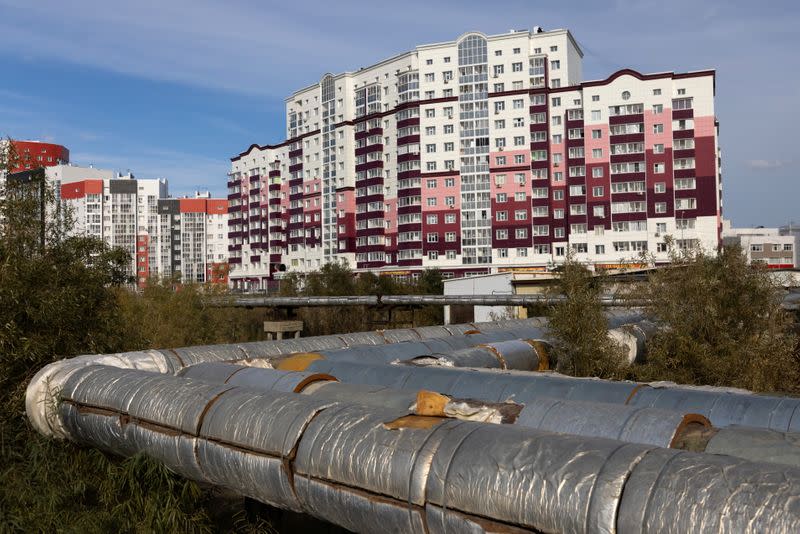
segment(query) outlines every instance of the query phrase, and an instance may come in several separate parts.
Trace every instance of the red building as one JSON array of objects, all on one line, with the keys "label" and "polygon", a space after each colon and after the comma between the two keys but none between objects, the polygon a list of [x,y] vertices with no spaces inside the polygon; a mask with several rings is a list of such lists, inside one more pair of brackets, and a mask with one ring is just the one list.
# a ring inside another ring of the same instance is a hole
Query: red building
[{"label": "red building", "polygon": [[19,160],[18,166],[10,170],[11,173],[32,169],[40,167],[53,166],[62,163],[69,163],[69,150],[65,147],[61,145],[36,141],[28,141],[12,140]]}]

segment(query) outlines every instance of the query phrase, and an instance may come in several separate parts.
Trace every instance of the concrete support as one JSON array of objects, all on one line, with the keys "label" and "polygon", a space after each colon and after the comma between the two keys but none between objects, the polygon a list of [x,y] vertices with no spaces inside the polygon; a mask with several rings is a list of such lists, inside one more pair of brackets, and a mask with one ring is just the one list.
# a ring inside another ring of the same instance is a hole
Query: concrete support
[{"label": "concrete support", "polygon": [[268,340],[274,340],[272,339],[282,340],[284,333],[292,333],[294,338],[299,338],[303,328],[303,321],[264,321],[264,330],[268,335]]}]

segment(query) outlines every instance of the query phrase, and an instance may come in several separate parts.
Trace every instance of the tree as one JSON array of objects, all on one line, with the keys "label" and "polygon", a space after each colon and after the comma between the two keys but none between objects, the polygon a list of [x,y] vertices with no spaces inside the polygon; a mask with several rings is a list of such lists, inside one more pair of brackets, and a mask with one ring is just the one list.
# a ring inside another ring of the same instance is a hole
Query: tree
[{"label": "tree", "polygon": [[557,304],[553,307],[548,326],[554,338],[553,354],[558,372],[576,376],[593,376],[611,378],[618,376],[622,359],[621,348],[608,337],[608,323],[601,302],[603,279],[592,274],[586,267],[569,256],[561,269],[554,293],[567,297],[564,301]]},{"label": "tree", "polygon": [[791,316],[781,308],[781,287],[765,267],[759,264],[749,265],[739,246],[725,247],[715,256],[698,251],[672,252],[672,266],[652,272],[640,295],[649,303],[646,311],[664,327],[648,344],[648,364],[637,371],[641,378],[671,379],[683,383],[741,387],[757,391],[798,391],[799,365],[796,349],[798,338],[791,330]]}]

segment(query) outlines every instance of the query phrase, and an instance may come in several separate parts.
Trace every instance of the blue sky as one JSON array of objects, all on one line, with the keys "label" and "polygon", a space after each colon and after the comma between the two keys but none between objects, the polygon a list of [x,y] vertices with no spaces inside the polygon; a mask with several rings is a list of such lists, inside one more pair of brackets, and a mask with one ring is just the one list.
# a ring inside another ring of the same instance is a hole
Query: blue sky
[{"label": "blue sky", "polygon": [[265,143],[282,139],[283,98],[293,90],[318,81],[325,72],[350,71],[423,43],[451,40],[468,30],[496,33],[538,25],[547,29],[569,28],[585,52],[583,68],[585,79],[603,78],[620,68],[629,67],[645,72],[717,69],[717,115],[721,125],[724,213],[738,225],[777,225],[792,219],[800,223],[797,132],[800,121],[800,8],[796,2],[684,1],[550,2],[506,0],[499,2],[408,0],[393,3],[307,0],[303,2],[175,0],[100,1],[0,0],[0,135],[54,141],[70,147],[73,162],[137,173],[141,177],[167,177],[173,194],[190,193],[199,187],[223,195],[230,158],[254,142]]}]

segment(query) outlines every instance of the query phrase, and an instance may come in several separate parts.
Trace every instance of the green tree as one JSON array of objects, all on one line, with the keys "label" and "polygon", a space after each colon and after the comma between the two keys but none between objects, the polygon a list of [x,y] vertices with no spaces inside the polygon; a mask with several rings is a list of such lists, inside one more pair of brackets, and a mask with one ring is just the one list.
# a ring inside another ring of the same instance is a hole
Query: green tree
[{"label": "green tree", "polygon": [[608,337],[608,323],[603,311],[601,300],[603,289],[603,278],[594,275],[582,264],[568,257],[561,269],[554,293],[567,297],[564,301],[553,306],[548,326],[554,337],[553,356],[556,362],[555,368],[560,372],[575,376],[592,376],[610,378],[618,376],[622,359],[621,348]]},{"label": "green tree", "polygon": [[725,247],[716,255],[708,255],[700,251],[672,252],[672,266],[652,272],[640,295],[649,303],[646,311],[664,327],[648,344],[648,365],[635,370],[640,378],[668,379],[683,383],[741,387],[757,391],[771,391],[798,392],[799,366],[797,354],[797,336],[791,331],[792,317],[781,306],[782,294],[780,285],[764,266],[759,264],[749,265],[740,247]]}]

